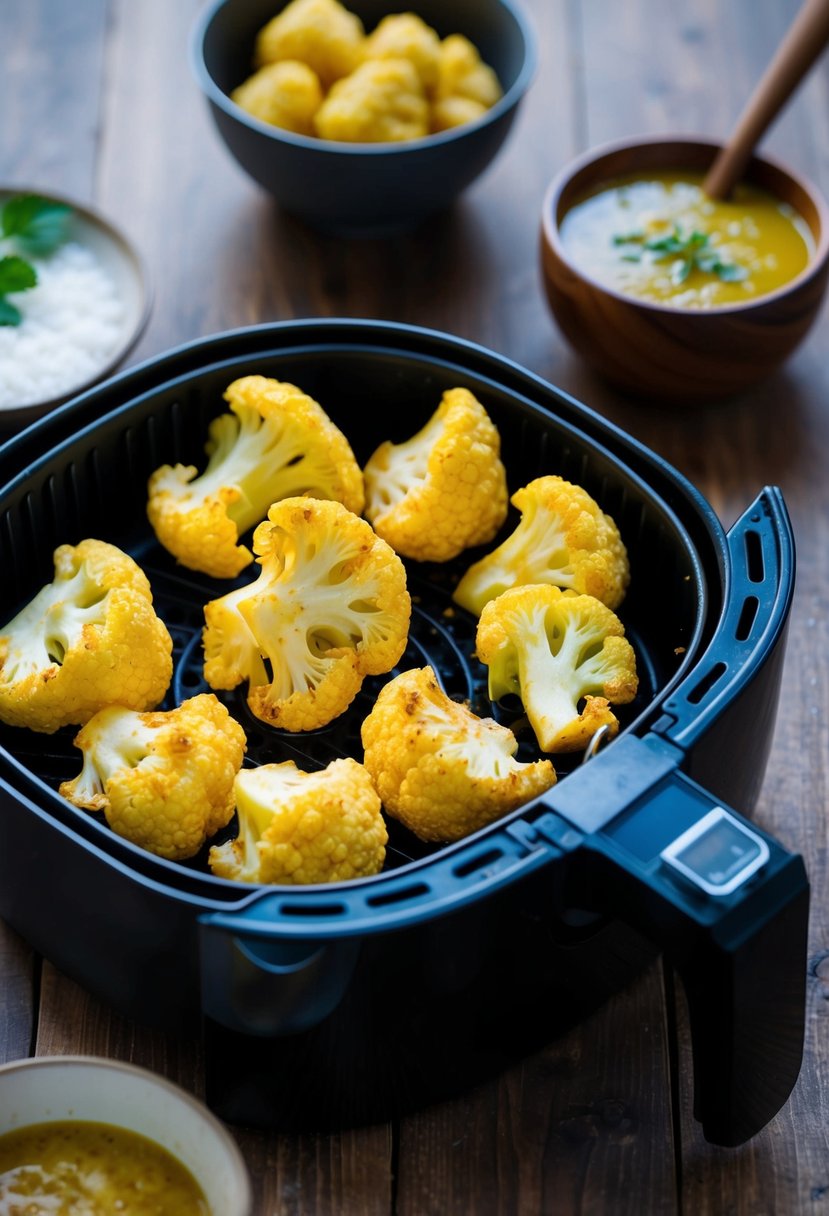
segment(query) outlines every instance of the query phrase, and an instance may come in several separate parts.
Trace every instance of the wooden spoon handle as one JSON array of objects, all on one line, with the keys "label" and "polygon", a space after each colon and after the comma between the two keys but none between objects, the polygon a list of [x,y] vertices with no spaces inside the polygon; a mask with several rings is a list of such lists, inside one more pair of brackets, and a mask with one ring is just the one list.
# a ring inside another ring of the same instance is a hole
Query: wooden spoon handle
[{"label": "wooden spoon handle", "polygon": [[702,189],[713,199],[727,198],[742,175],[758,142],[829,41],[829,0],[805,0],[795,19],[742,113],[730,138],[720,151],[705,179]]}]

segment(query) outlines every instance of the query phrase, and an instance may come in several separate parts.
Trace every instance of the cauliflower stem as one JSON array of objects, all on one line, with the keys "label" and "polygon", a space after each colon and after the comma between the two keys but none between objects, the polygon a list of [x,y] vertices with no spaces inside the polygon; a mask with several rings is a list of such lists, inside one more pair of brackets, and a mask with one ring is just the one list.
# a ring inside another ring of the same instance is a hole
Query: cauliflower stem
[{"label": "cauliflower stem", "polygon": [[519,696],[540,746],[544,752],[572,751],[585,747],[599,726],[606,726],[615,735],[619,724],[609,705],[631,702],[638,688],[634,653],[615,614],[593,597],[573,594],[547,585],[531,585],[510,590],[486,604],[478,625],[476,647],[478,656],[489,668],[489,694],[496,703],[510,694]]},{"label": "cauliflower stem", "polygon": [[208,465],[199,477],[194,466],[166,465],[153,472],[148,485],[148,516],[160,542],[185,566],[218,577],[234,577],[253,559],[249,548],[237,543],[240,535],[262,520],[273,501],[302,494],[341,501],[356,514],[364,508],[363,476],[345,437],[315,401],[293,385],[253,375],[232,382],[225,394],[232,411],[215,418],[208,429]]},{"label": "cauliflower stem", "polygon": [[507,515],[506,473],[500,458],[500,436],[481,403],[464,387],[446,391],[437,410],[419,432],[401,444],[383,443],[373,454],[364,468],[366,492],[366,515],[377,531],[398,553],[419,561],[448,561],[468,547],[491,540]]},{"label": "cauliflower stem", "polygon": [[134,560],[116,546],[90,538],[76,545],[61,545],[54,551],[55,580],[40,589],[30,602],[0,632],[0,720],[49,734],[68,724],[82,724],[101,708],[116,702],[137,710],[153,708],[164,698],[172,673],[172,638],[154,609],[149,581]]},{"label": "cauliflower stem", "polygon": [[405,649],[411,608],[403,564],[390,547],[377,537],[368,524],[337,503],[295,498],[276,503],[253,537],[262,568],[259,578],[251,585],[212,602],[205,607],[205,678],[212,688],[228,690],[247,680],[249,686],[248,703],[255,716],[291,731],[309,730],[326,724],[346,710],[367,677],[390,671]]},{"label": "cauliflower stem", "polygon": [[299,770],[292,760],[240,771],[235,782],[235,794],[240,830],[235,840],[210,848],[209,863],[214,875],[245,882],[276,883],[288,885],[345,881],[378,873],[384,863],[387,831],[381,812],[380,800],[365,768],[352,758],[334,760],[323,770],[311,773]]},{"label": "cauliflower stem", "polygon": [[81,730],[74,741],[83,754],[83,767],[76,779],[62,783],[59,792],[76,806],[104,813],[110,827],[119,835],[156,855],[178,861],[194,856],[208,839],[229,822],[234,811],[233,783],[245,753],[245,732],[213,694],[199,694],[171,710],[139,713],[115,705],[100,711]]},{"label": "cauliflower stem", "polygon": [[521,513],[520,521],[514,530],[498,547],[471,566],[460,580],[453,597],[458,604],[478,617],[486,603],[508,589],[521,585],[546,583],[593,596],[615,609],[624,597],[629,579],[628,555],[615,523],[582,488],[554,475],[535,480],[516,491],[511,500]]},{"label": "cauliflower stem", "polygon": [[466,707],[451,700],[441,688],[431,667],[406,671],[385,685],[362,727],[365,766],[373,778],[386,810],[424,841],[456,841],[522,805],[554,784],[557,776],[550,760],[522,763],[514,759],[518,744],[513,732],[493,720],[479,718]]}]

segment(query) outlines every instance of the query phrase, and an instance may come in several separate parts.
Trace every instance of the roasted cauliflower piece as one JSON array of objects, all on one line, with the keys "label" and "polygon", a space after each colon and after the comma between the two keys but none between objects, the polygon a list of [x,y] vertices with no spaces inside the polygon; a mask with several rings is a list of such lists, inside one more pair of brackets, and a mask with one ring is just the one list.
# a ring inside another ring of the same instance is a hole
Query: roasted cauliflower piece
[{"label": "roasted cauliflower piece", "polygon": [[464,97],[479,103],[489,109],[502,97],[502,89],[495,71],[482,61],[478,50],[470,40],[459,34],[453,34],[443,40],[440,47],[438,78],[435,94],[437,100],[453,97]]},{"label": "roasted cauliflower piece", "polygon": [[153,708],[164,698],[172,675],[172,641],[167,628],[155,612],[149,580],[133,559],[116,546],[96,539],[85,539],[75,546],[64,543],[54,551],[55,577],[0,632],[0,721],[49,734],[69,724],[82,724],[104,707],[116,703],[138,710]]},{"label": "roasted cauliflower piece", "polygon": [[367,770],[354,759],[347,758],[332,761],[325,769],[315,772],[300,771],[292,760],[243,770],[236,776],[235,796],[239,822],[238,837],[222,845],[213,846],[209,853],[209,865],[214,875],[244,882],[286,885],[337,882],[369,876],[379,872],[384,863],[387,832],[379,798]]},{"label": "roasted cauliflower piece", "polygon": [[336,502],[292,497],[274,504],[254,534],[253,545],[262,568],[258,580],[205,605],[205,678],[213,689],[232,689],[244,681],[249,682],[248,705],[261,720],[292,732],[322,727],[347,709],[367,676],[389,672],[406,647],[411,606],[403,564],[390,547],[374,533],[369,524]]},{"label": "roasted cauliflower piece", "polygon": [[615,523],[581,487],[552,475],[536,479],[515,492],[511,500],[521,513],[521,519],[514,531],[494,550],[471,566],[461,579],[453,595],[456,602],[475,615],[480,615],[486,603],[508,589],[521,585],[547,583],[593,596],[614,610],[622,602],[629,582],[629,565],[627,551]]},{"label": "roasted cauliflower piece", "polygon": [[489,695],[495,703],[510,695],[519,697],[542,751],[551,753],[584,749],[598,728],[606,725],[611,736],[618,732],[619,723],[609,706],[628,703],[636,696],[638,684],[634,651],[625,635],[621,620],[599,600],[544,584],[517,587],[486,603],[477,626],[476,655],[489,669]]},{"label": "roasted cauliflower piece", "polygon": [[333,85],[315,116],[314,124],[317,135],[325,140],[368,143],[405,141],[425,137],[429,132],[429,108],[418,72],[407,58],[378,58],[364,61],[356,70]]},{"label": "roasted cauliflower piece", "polygon": [[318,76],[308,65],[295,60],[283,60],[264,65],[231,93],[231,99],[252,116],[264,122],[298,134],[309,136],[314,134],[313,119],[323,100],[323,92]]},{"label": "roasted cauliflower piece", "polygon": [[341,501],[349,510],[360,513],[364,502],[363,476],[347,440],[318,403],[294,385],[252,374],[234,381],[224,395],[232,411],[214,419],[208,429],[207,466],[199,477],[195,466],[165,465],[154,472],[148,482],[148,516],[159,541],[184,566],[217,577],[234,577],[254,559],[251,550],[238,542],[240,535],[264,518],[270,505],[279,499],[304,494]]},{"label": "roasted cauliflower piece", "polygon": [[400,554],[421,561],[448,561],[468,547],[491,540],[507,516],[507,478],[500,457],[500,437],[488,414],[472,393],[463,387],[444,392],[440,405],[425,426],[409,440],[400,444],[384,443],[372,454],[364,469],[366,496],[365,512],[377,532]]},{"label": "roasted cauliflower piece", "polygon": [[364,46],[365,58],[389,58],[409,60],[417,71],[427,96],[435,91],[438,81],[441,47],[439,35],[418,16],[411,12],[392,14],[384,17],[366,39]]},{"label": "roasted cauliflower piece", "polygon": [[140,713],[115,705],[96,713],[75,737],[75,744],[83,753],[83,768],[77,777],[60,785],[60,793],[77,807],[103,812],[113,832],[150,852],[167,859],[182,860],[194,856],[206,841],[229,822],[234,812],[233,781],[243,762],[246,742],[242,727],[213,694],[199,694],[171,710]]},{"label": "roasted cauliflower piece", "polygon": [[430,128],[432,132],[436,133],[465,125],[482,117],[489,108],[474,99],[458,96],[452,96],[435,101],[431,107],[430,114]]},{"label": "roasted cauliflower piece", "polygon": [[490,719],[481,719],[465,706],[452,701],[441,688],[431,666],[404,672],[385,685],[362,726],[365,766],[371,775],[386,810],[424,841],[456,841],[527,802],[555,784],[556,773],[549,759],[525,764],[513,759],[518,746],[512,731]]},{"label": "roasted cauliflower piece", "polygon": [[286,60],[297,60],[306,64],[316,73],[326,91],[334,81],[351,73],[361,63],[364,41],[364,30],[361,20],[336,0],[293,0],[258,32],[254,50],[254,66],[258,68],[266,64]]}]

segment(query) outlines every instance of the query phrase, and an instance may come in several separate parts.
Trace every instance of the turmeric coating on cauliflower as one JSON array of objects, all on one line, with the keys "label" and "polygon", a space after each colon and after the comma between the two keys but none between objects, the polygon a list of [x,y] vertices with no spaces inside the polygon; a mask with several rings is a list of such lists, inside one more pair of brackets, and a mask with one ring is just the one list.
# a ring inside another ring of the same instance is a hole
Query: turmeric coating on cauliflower
[{"label": "turmeric coating on cauliflower", "polygon": [[630,703],[636,695],[638,684],[634,651],[624,634],[624,626],[611,610],[593,597],[564,591],[549,585],[528,585],[509,590],[486,604],[479,620],[476,639],[476,655],[489,669],[489,695],[495,703],[512,694],[519,697],[543,752],[567,752],[584,748],[599,728],[606,725],[611,736],[618,732],[619,724],[609,705]]},{"label": "turmeric coating on cauliflower", "polygon": [[290,731],[304,731],[323,726],[345,711],[359,691],[366,676],[388,672],[400,658],[406,645],[411,608],[404,566],[392,549],[374,533],[369,524],[336,502],[293,497],[274,504],[254,534],[253,544],[262,568],[258,580],[205,605],[205,678],[213,689],[232,689],[247,679],[249,683],[248,705],[257,718]]},{"label": "turmeric coating on cauliflower", "polygon": [[262,121],[299,134],[309,136],[314,134],[313,119],[323,100],[323,93],[318,76],[308,65],[295,60],[284,60],[264,65],[231,93],[231,99],[249,114]]},{"label": "turmeric coating on cauliflower", "polygon": [[521,519],[514,531],[497,548],[470,567],[459,582],[453,596],[456,602],[475,615],[480,615],[484,605],[507,589],[522,585],[546,583],[593,596],[614,610],[622,602],[629,582],[629,565],[627,552],[615,523],[582,488],[556,476],[546,476],[537,479],[516,491],[511,500],[521,513]]},{"label": "turmeric coating on cauliflower", "polygon": [[502,97],[502,89],[495,71],[482,61],[478,50],[468,38],[459,34],[452,34],[441,42],[438,69],[438,77],[435,93],[438,100],[454,97],[463,97],[477,102],[488,109]]},{"label": "turmeric coating on cauliflower", "polygon": [[77,807],[103,812],[113,832],[152,853],[168,859],[181,860],[194,856],[205,842],[232,819],[234,808],[233,781],[243,761],[246,743],[244,731],[213,694],[199,694],[168,711],[140,713],[115,705],[97,713],[76,736],[75,744],[83,753],[83,768],[75,779],[61,783],[60,793]]},{"label": "turmeric coating on cauliflower", "polygon": [[425,137],[429,132],[429,108],[418,72],[412,63],[405,58],[379,58],[367,60],[349,75],[334,83],[315,116],[314,125],[317,135],[325,140],[369,143],[405,141]]},{"label": "turmeric coating on cauliflower", "polygon": [[463,126],[480,118],[487,112],[488,107],[470,97],[452,96],[436,100],[431,107],[430,116],[430,128],[433,133],[437,133],[457,127]]},{"label": "turmeric coating on cauliflower", "polygon": [[425,841],[456,841],[541,794],[556,782],[556,773],[550,760],[522,764],[513,758],[519,744],[510,730],[491,719],[479,718],[467,708],[451,700],[439,686],[431,667],[406,671],[383,687],[369,716],[362,722],[364,761],[387,811]]},{"label": "turmeric coating on cauliflower", "polygon": [[273,501],[302,494],[339,500],[357,514],[364,504],[363,476],[347,440],[318,403],[294,385],[252,374],[234,381],[224,394],[232,411],[213,419],[208,430],[208,465],[199,477],[194,466],[166,465],[153,472],[148,485],[148,517],[160,542],[184,566],[218,578],[235,576],[254,559],[250,549],[238,543],[239,536],[263,519]]},{"label": "turmeric coating on cauliflower", "polygon": [[285,60],[298,60],[312,68],[326,89],[335,81],[351,73],[361,61],[363,52],[364,30],[361,20],[336,0],[293,0],[258,32],[254,50],[254,66]]},{"label": "turmeric coating on cauliflower", "polygon": [[364,469],[367,515],[377,532],[400,554],[421,561],[448,561],[468,547],[491,540],[507,516],[507,478],[500,457],[500,435],[483,407],[468,389],[456,388],[444,392],[438,409],[424,427],[408,441],[400,444],[384,443],[373,453]]},{"label": "turmeric coating on cauliflower", "polygon": [[288,884],[339,882],[375,874],[382,868],[388,835],[378,795],[365,768],[352,758],[334,760],[322,772],[303,772],[291,761],[242,770],[235,780],[235,795],[239,820],[238,838],[211,848],[208,858],[212,872],[218,876],[245,882]]},{"label": "turmeric coating on cauliflower", "polygon": [[131,557],[110,543],[88,538],[77,545],[63,544],[54,551],[55,577],[0,632],[0,721],[49,734],[69,724],[82,724],[105,706],[118,703],[140,711],[154,707],[164,698],[172,675],[172,640],[166,627],[154,611],[151,587],[145,574]]},{"label": "turmeric coating on cauliflower", "polygon": [[408,59],[416,69],[427,96],[437,88],[441,50],[440,38],[436,32],[414,13],[407,12],[392,14],[384,17],[366,39],[363,52],[367,58],[383,58]]}]

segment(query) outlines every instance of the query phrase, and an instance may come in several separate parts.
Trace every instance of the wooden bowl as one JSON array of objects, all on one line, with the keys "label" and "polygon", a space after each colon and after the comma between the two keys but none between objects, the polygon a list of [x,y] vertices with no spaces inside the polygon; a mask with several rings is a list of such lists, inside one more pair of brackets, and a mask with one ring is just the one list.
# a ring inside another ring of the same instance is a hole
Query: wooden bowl
[{"label": "wooden bowl", "polygon": [[768,375],[794,351],[816,319],[827,285],[829,270],[829,206],[814,186],[768,158],[754,157],[745,177],[796,209],[811,229],[815,243],[815,254],[803,272],[781,288],[748,302],[696,310],[635,299],[602,284],[573,264],[562,246],[558,225],[571,206],[586,194],[619,175],[665,169],[707,171],[719,145],[694,138],[672,137],[656,140],[641,138],[605,146],[572,163],[552,182],[544,197],[540,239],[541,270],[549,304],[557,323],[576,351],[613,385],[643,397],[690,404],[734,395]]}]

